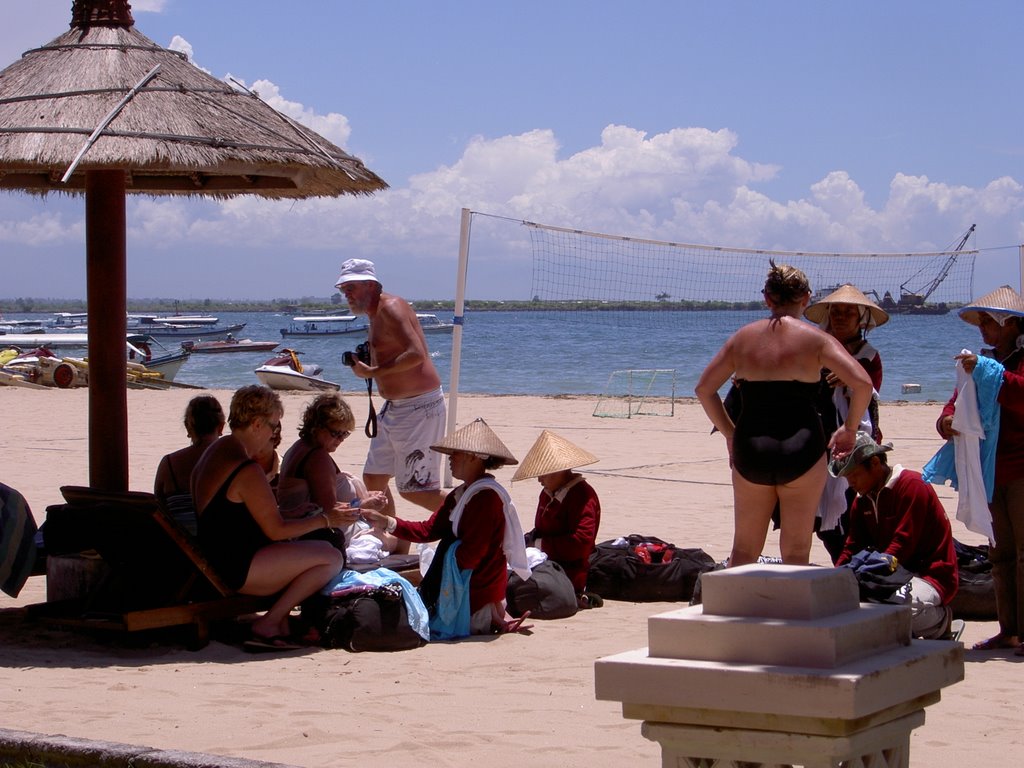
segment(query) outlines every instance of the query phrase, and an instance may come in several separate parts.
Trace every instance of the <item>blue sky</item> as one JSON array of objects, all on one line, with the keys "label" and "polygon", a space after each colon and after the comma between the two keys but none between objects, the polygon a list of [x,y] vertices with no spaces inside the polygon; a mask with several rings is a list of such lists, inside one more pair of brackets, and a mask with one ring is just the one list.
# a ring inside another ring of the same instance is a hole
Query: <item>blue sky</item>
[{"label": "blue sky", "polygon": [[[932,1],[833,3],[793,0],[692,2],[519,1],[512,3],[310,0],[138,0],[132,3],[137,29],[158,43],[189,52],[194,62],[218,77],[233,77],[359,157],[392,185],[390,190],[370,198],[278,203],[242,197],[222,203],[130,197],[128,295],[135,297],[285,298],[330,295],[342,259],[357,256],[376,260],[386,288],[410,298],[453,298],[461,208],[574,228],[680,242],[803,251],[896,252],[940,249],[953,244],[972,222],[979,225],[971,246],[982,249],[974,279],[978,296],[1004,282],[1019,287],[1017,244],[1024,243],[1024,141],[1019,32],[1024,26],[1024,4],[1016,0],[971,3]],[[0,196],[0,296],[84,297],[84,204],[80,198],[33,198],[17,193]],[[474,237],[468,293],[473,298],[529,298],[531,265],[510,232]],[[5,23],[0,31],[0,67],[64,32],[70,19],[71,0],[4,0]]]}]

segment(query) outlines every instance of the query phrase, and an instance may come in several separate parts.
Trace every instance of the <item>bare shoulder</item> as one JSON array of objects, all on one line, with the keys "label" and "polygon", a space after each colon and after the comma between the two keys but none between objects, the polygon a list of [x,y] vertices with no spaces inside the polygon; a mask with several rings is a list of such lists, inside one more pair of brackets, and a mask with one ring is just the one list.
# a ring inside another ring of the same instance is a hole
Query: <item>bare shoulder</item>
[{"label": "bare shoulder", "polygon": [[414,315],[411,305],[401,297],[393,294],[382,293],[380,299],[378,306],[378,315],[383,314],[388,317],[395,320],[402,320]]}]

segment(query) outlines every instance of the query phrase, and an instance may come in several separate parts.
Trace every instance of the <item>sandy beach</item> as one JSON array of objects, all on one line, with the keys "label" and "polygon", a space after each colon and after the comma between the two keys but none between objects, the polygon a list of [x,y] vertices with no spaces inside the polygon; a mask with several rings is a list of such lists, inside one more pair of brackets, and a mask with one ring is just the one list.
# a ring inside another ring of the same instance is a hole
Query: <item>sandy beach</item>
[{"label": "sandy beach", "polygon": [[[316,649],[256,657],[216,641],[197,653],[167,645],[140,648],[27,624],[17,608],[46,598],[44,578],[32,578],[17,601],[0,593],[0,668],[2,727],[290,763],[302,766],[386,765],[392,768],[435,766],[609,766],[660,764],[659,746],[641,737],[639,722],[622,719],[619,704],[594,699],[593,664],[599,657],[647,645],[645,618],[679,604],[612,602],[562,621],[536,622],[532,633],[429,645],[418,650],[394,654],[354,654]],[[652,534],[686,547],[701,547],[718,561],[728,554],[732,532],[731,488],[723,438],[709,433],[709,424],[695,400],[676,402],[674,417],[593,418],[595,398],[461,396],[458,405],[460,426],[482,416],[519,458],[543,428],[552,429],[602,458],[585,472],[603,501],[600,541],[631,533]],[[912,738],[911,764],[920,766],[1011,765],[1024,748],[1019,721],[1020,660],[1007,653],[966,653],[966,680],[946,690]],[[86,390],[34,391],[0,388],[6,449],[1,480],[23,492],[40,524],[48,505],[61,502],[59,485],[88,485]],[[130,488],[149,491],[160,456],[186,444],[181,414],[193,390],[130,391]],[[880,421],[886,438],[895,444],[892,461],[917,470],[941,445],[933,426],[940,404],[883,404]],[[511,492],[525,529],[531,526],[539,486],[533,480],[511,484],[512,467],[495,473]],[[368,440],[357,430],[335,455],[342,468],[360,470]],[[284,447],[290,444],[308,395],[285,394]],[[995,632],[996,624],[971,622],[962,638],[967,646]],[[366,415],[366,394],[347,394],[360,426]],[[954,536],[967,543],[983,542],[953,519]],[[956,493],[944,487],[938,493],[952,519]],[[421,519],[424,511],[399,501],[399,516]],[[816,541],[811,560],[828,564],[825,550]],[[778,555],[778,536],[770,535],[765,555]],[[226,410],[231,392],[216,391]]]}]

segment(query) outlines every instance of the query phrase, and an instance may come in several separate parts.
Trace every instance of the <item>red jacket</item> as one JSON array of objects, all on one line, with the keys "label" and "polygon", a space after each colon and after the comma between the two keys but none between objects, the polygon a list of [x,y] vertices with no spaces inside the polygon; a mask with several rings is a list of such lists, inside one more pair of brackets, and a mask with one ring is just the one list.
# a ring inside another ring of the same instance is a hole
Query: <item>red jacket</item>
[{"label": "red jacket", "polygon": [[577,593],[583,592],[586,586],[589,558],[594,549],[600,521],[600,503],[595,490],[581,477],[569,489],[561,500],[554,498],[545,490],[541,490],[536,514],[533,535],[541,540],[541,549],[552,560],[560,564],[572,582]]},{"label": "red jacket", "polygon": [[[470,580],[470,611],[475,612],[487,604],[505,600],[507,584],[507,563],[503,548],[505,521],[502,499],[492,489],[482,489],[472,496],[462,514],[458,539],[461,543],[456,551],[456,561],[460,569],[472,570]],[[455,539],[450,519],[457,501],[458,488],[448,494],[441,506],[428,520],[420,522],[398,520],[394,535],[402,539],[415,542],[427,542],[447,538]]]},{"label": "red jacket", "polygon": [[942,597],[944,606],[952,600],[958,588],[958,569],[950,523],[933,486],[923,481],[920,473],[903,469],[897,465],[893,469],[892,475],[875,500],[870,497],[858,495],[854,501],[850,517],[850,530],[843,550],[836,562],[837,567],[847,562],[857,553],[869,547],[895,557],[904,568],[933,585]]},{"label": "red jacket", "polygon": [[[1000,417],[999,432],[996,451],[995,484],[1001,486],[1024,477],[1024,350],[1018,349],[1003,362],[1005,369],[1002,383],[997,400],[1000,405]],[[954,413],[957,390],[942,411],[939,420]]]}]

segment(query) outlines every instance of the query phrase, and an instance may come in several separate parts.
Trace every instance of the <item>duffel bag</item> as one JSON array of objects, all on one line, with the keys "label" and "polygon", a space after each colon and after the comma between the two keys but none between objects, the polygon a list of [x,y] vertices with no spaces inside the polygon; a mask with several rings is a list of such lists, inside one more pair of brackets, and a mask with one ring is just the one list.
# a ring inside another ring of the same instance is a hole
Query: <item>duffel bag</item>
[{"label": "duffel bag", "polygon": [[409,650],[423,645],[424,641],[410,624],[407,609],[399,587],[395,584],[336,597],[316,594],[302,603],[302,620],[316,628],[319,633],[321,645],[326,648],[342,648],[354,652],[374,651],[381,652]]},{"label": "duffel bag", "polygon": [[680,548],[656,537],[633,534],[623,538],[599,543],[590,558],[586,587],[603,598],[636,602],[665,601],[690,601],[698,575],[713,569],[716,562],[700,548]]},{"label": "duffel bag", "polygon": [[549,559],[532,568],[531,578],[524,580],[514,572],[509,573],[506,594],[507,609],[510,615],[518,618],[529,610],[531,619],[559,619],[571,617],[578,611],[578,603],[573,584],[560,564]]}]

